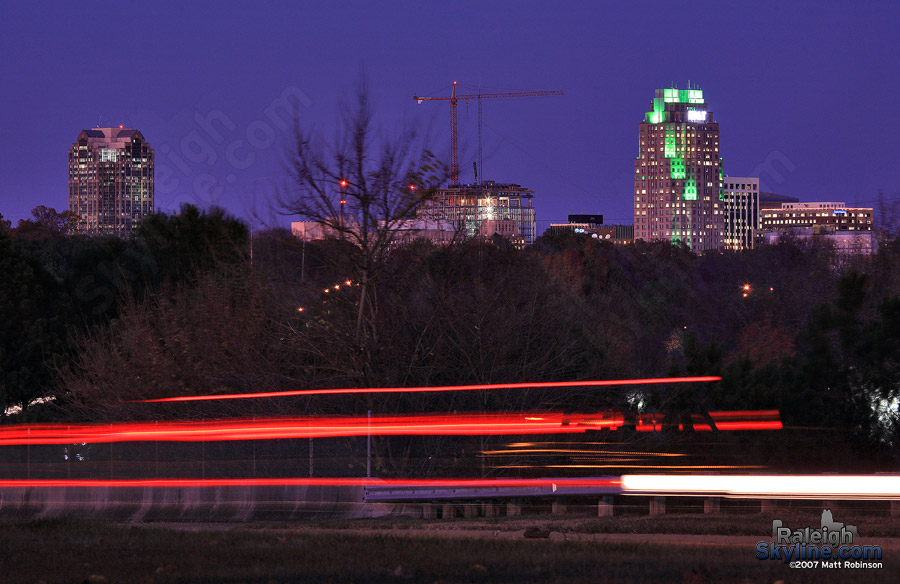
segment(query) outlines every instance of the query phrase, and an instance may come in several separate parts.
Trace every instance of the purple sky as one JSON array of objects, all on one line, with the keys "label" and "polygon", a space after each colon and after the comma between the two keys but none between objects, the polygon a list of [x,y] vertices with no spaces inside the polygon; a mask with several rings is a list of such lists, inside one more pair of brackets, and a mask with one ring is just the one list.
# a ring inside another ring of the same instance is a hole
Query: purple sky
[{"label": "purple sky", "polygon": [[[137,127],[157,152],[157,207],[173,211],[180,203],[219,204],[236,214],[286,225],[289,219],[274,214],[270,194],[283,177],[282,160],[290,125],[269,107],[282,96],[297,100],[302,120],[331,136],[338,100],[351,92],[362,68],[368,76],[380,123],[388,133],[395,124],[418,123],[431,130],[434,151],[448,158],[449,108],[446,102],[414,104],[412,94],[429,94],[456,82],[495,88],[564,90],[566,96],[485,100],[485,178],[534,188],[539,232],[570,213],[603,213],[608,222],[632,223],[632,177],[638,127],[656,88],[699,84],[719,123],[726,175],[744,176],[756,170],[765,189],[809,201],[832,200],[873,204],[879,190],[900,199],[900,9],[892,2],[690,2],[245,2],[13,3],[4,5],[0,28],[0,73],[3,139],[0,143],[0,213],[15,223],[39,204],[66,209],[66,151],[81,130],[98,124]],[[459,104],[461,181],[471,182],[475,150],[476,104]],[[212,132],[197,120],[212,120]]]}]

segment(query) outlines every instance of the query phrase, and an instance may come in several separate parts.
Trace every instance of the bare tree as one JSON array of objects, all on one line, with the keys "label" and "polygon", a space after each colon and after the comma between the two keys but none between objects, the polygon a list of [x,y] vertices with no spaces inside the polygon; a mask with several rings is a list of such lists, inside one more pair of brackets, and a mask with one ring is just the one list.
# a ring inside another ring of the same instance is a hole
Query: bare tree
[{"label": "bare tree", "polygon": [[324,232],[354,244],[351,263],[355,279],[360,288],[354,337],[359,349],[366,352],[368,344],[377,340],[377,305],[373,288],[386,255],[398,241],[425,202],[431,199],[446,176],[446,169],[425,147],[427,140],[414,129],[403,129],[392,139],[376,133],[367,85],[363,79],[357,86],[354,103],[341,105],[338,133],[333,144],[328,145],[296,123],[294,146],[289,153],[290,189],[282,194],[280,202],[284,212],[318,224]]}]

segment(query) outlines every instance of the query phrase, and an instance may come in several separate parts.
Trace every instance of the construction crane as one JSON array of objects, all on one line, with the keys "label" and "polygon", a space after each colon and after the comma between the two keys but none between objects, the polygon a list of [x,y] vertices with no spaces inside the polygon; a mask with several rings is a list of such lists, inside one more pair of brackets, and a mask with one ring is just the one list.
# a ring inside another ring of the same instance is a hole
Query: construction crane
[{"label": "construction crane", "polygon": [[424,101],[450,101],[450,151],[451,155],[450,172],[450,184],[459,184],[458,136],[457,123],[457,104],[460,99],[465,100],[478,99],[478,161],[476,169],[476,183],[478,173],[484,176],[483,166],[482,137],[482,99],[495,98],[526,97],[564,95],[563,91],[559,90],[547,91],[514,91],[495,93],[481,93],[480,88],[476,94],[456,95],[457,83],[453,81],[451,97],[415,96],[413,98],[419,105]]}]

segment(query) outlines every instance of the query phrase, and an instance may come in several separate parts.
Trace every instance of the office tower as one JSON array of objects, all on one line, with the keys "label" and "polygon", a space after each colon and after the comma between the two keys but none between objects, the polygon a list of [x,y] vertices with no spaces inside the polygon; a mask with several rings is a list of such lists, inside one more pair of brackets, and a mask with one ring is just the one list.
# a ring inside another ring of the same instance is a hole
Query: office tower
[{"label": "office tower", "polygon": [[673,88],[656,90],[651,111],[647,112],[639,128],[639,156],[635,159],[634,218],[635,239],[682,242],[695,251],[713,250],[723,247],[723,161],[719,154],[719,127],[704,100],[702,89],[690,88],[683,90]]},{"label": "office tower", "polygon": [[82,131],[69,151],[69,173],[68,177],[69,197],[69,209],[81,217],[78,229],[79,234],[126,236],[137,227],[143,217],[154,211],[154,152],[139,131],[120,126],[116,128],[95,128]]},{"label": "office tower", "polygon": [[749,249],[754,248],[755,233],[759,230],[760,208],[759,177],[736,177],[724,176],[724,233],[723,248],[732,250]]}]

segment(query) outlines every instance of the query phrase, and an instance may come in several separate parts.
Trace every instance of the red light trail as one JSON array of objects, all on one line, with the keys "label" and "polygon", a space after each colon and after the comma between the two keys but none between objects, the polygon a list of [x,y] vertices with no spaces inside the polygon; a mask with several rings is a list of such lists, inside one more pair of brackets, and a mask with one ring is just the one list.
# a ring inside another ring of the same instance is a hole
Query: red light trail
[{"label": "red light trail", "polygon": [[[783,428],[782,423],[780,420],[778,410],[763,410],[759,411],[745,411],[709,412],[710,416],[719,430],[779,430]],[[701,430],[696,425],[694,430]]]},{"label": "red light trail", "polygon": [[[153,422],[102,424],[14,426],[0,429],[0,445],[96,443],[150,441],[179,441],[183,442],[338,437],[374,435],[502,435],[540,433],[577,433],[586,431],[589,427],[579,425],[563,414],[530,414],[482,414],[409,416],[316,418],[292,417],[203,421]],[[590,428],[596,429],[598,425],[592,422]]]},{"label": "red light trail", "polygon": [[190,488],[242,486],[391,486],[437,488],[500,488],[571,487],[621,487],[621,480],[617,477],[585,478],[490,479],[385,479],[358,477],[334,477],[330,478],[245,478],[179,479],[175,478],[159,479],[122,479],[118,480],[68,479],[0,480],[0,488],[19,488],[34,487],[43,488],[66,487],[100,488],[113,487],[159,487]]},{"label": "red light trail", "polygon": [[[538,413],[521,413],[386,416],[370,417],[286,417],[251,419],[246,418],[204,421],[138,422],[102,424],[48,424],[0,427],[0,445],[100,443],[152,441],[177,441],[184,442],[320,438],[377,435],[458,435],[569,434],[601,429],[615,430],[626,424],[624,415],[615,411],[587,414]],[[721,430],[768,430],[782,428],[777,411],[710,412]],[[636,424],[637,431],[662,431],[661,416],[639,414]]]},{"label": "red light trail", "polygon": [[720,381],[722,377],[714,376],[656,378],[621,380],[609,380],[499,384],[458,385],[429,387],[357,388],[317,389],[251,393],[187,396],[141,400],[134,400],[127,403],[151,403],[204,401],[299,396],[357,394],[412,393],[466,391],[506,389],[597,387],[628,385],[641,385],[671,383],[705,382]]},{"label": "red light trail", "polygon": [[57,488],[61,487],[92,488],[164,487],[177,488],[286,486],[328,486],[440,488],[551,488],[555,490],[560,487],[614,489],[625,495],[720,496],[724,497],[841,499],[864,500],[900,500],[900,476],[878,475],[639,475],[631,474],[618,477],[550,478],[522,479],[384,479],[357,477],[303,478],[124,479],[116,480],[43,479],[27,480],[0,480],[0,488]]}]

